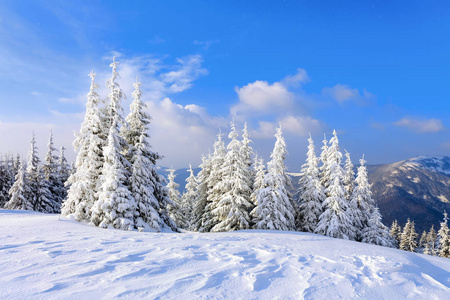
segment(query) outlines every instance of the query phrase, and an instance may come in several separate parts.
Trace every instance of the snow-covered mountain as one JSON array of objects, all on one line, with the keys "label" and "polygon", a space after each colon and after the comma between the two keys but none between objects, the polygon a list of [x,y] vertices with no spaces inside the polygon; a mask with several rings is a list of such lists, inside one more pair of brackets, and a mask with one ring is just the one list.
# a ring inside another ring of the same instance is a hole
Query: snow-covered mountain
[{"label": "snow-covered mountain", "polygon": [[378,203],[385,222],[388,226],[396,219],[403,225],[409,217],[415,222],[417,231],[428,230],[432,223],[435,228],[439,228],[439,222],[442,221],[444,210],[450,211],[450,157],[424,156],[414,158],[392,164],[368,166],[369,179],[372,184],[372,191]]},{"label": "snow-covered mountain", "polygon": [[450,294],[450,259],[436,257],[306,233],[250,230],[218,233],[157,233],[103,229],[53,215],[27,211],[0,210],[0,299],[113,299],[117,298],[138,299],[404,299],[448,299]]}]

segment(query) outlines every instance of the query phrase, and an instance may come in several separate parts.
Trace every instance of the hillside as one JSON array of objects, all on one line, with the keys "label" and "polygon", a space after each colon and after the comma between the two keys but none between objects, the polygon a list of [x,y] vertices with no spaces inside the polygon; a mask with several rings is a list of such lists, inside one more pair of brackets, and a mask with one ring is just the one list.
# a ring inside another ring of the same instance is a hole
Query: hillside
[{"label": "hillside", "polygon": [[217,233],[158,233],[106,230],[50,215],[33,212],[0,210],[0,255],[0,299],[47,299],[51,298],[78,299],[144,298],[149,299],[262,299],[286,298],[327,299],[333,298],[398,299],[411,298],[434,299],[447,299],[450,295],[450,260],[371,245],[335,239],[308,233],[246,230],[237,232]]}]

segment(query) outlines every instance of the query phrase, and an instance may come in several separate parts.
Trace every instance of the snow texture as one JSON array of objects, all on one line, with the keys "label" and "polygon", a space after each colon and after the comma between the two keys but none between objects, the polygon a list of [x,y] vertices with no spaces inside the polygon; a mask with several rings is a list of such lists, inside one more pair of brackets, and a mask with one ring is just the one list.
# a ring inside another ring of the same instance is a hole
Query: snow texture
[{"label": "snow texture", "polygon": [[0,210],[0,253],[2,257],[0,264],[0,299],[105,299],[118,298],[141,299],[358,299],[448,299],[450,294],[450,259],[442,258],[350,241],[335,239],[309,233],[249,230],[219,233],[164,233],[112,230],[105,230],[54,215],[25,211]]}]

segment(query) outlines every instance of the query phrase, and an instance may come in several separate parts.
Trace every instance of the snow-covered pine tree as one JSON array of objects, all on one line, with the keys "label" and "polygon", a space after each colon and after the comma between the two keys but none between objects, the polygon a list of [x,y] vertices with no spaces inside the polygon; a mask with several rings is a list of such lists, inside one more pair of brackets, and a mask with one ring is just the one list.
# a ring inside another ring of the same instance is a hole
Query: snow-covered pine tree
[{"label": "snow-covered pine tree", "polygon": [[286,168],[284,161],[287,153],[285,141],[282,135],[281,123],[275,134],[276,140],[273,152],[271,154],[271,160],[268,164],[268,172],[265,176],[264,183],[264,187],[259,192],[257,198],[257,204],[252,213],[255,217],[254,221],[256,229],[281,230],[287,231],[291,230],[295,230],[295,216],[296,212],[288,188],[292,187],[291,181],[290,177],[286,174]]},{"label": "snow-covered pine tree", "polygon": [[354,175],[355,175],[354,169],[354,165],[352,163],[350,153],[345,150],[345,155],[346,159],[344,167],[344,176],[343,183],[347,193],[347,199],[350,200],[354,189],[355,181]]},{"label": "snow-covered pine tree", "polygon": [[326,197],[325,196],[324,190],[319,177],[319,166],[318,168],[319,160],[315,153],[315,148],[313,140],[310,135],[308,141],[309,143],[306,161],[302,167],[298,193],[299,201],[299,213],[297,214],[296,223],[297,230],[308,232],[314,232],[318,224],[320,216],[322,212],[322,204]]},{"label": "snow-covered pine tree", "polygon": [[198,196],[198,184],[191,165],[189,171],[190,175],[186,180],[185,191],[182,196],[182,207],[181,209],[182,213],[186,218],[186,229],[190,228],[191,226],[191,221],[190,217],[192,216],[193,207],[197,200]]},{"label": "snow-covered pine tree", "polygon": [[98,84],[94,82],[96,74],[92,71],[89,75],[91,79],[90,91],[87,95],[86,111],[84,119],[79,132],[75,134],[76,137],[73,143],[74,149],[78,152],[74,166],[72,169],[73,172],[67,181],[69,188],[67,198],[63,203],[61,213],[64,216],[72,215],[78,221],[84,220],[89,221],[91,217],[91,208],[97,200],[101,188],[100,179],[104,163],[103,150],[107,141],[104,132],[107,126],[104,122],[99,107],[100,99],[97,92]]},{"label": "snow-covered pine tree", "polygon": [[[252,204],[255,209],[258,205],[258,195],[261,189],[265,188],[264,184],[264,180],[266,173],[264,162],[263,158],[259,158],[258,155],[255,155],[254,160],[253,167],[254,165],[254,172],[255,176],[252,193],[250,197],[250,200]],[[254,227],[254,221],[256,217],[255,215],[256,211],[254,208],[249,215],[252,217],[252,226]]]},{"label": "snow-covered pine tree", "polygon": [[426,243],[427,236],[427,232],[424,230],[419,240],[418,247],[416,251],[416,252],[420,253],[424,253],[425,248],[427,241]]},{"label": "snow-covered pine tree", "polygon": [[415,251],[417,247],[417,239],[418,235],[415,230],[414,226],[414,222],[411,222],[409,218],[405,226],[401,235],[401,236],[400,244],[398,249],[412,252],[416,252]]},{"label": "snow-covered pine tree", "polygon": [[126,119],[128,126],[120,128],[128,144],[128,155],[131,165],[130,189],[135,200],[136,206],[134,211],[135,227],[159,231],[163,228],[174,226],[173,222],[167,224],[162,220],[168,218],[168,216],[162,218],[160,214],[165,212],[165,207],[168,193],[162,183],[156,169],[156,161],[162,158],[158,153],[152,151],[148,139],[148,126],[151,120],[150,115],[145,110],[147,106],[141,99],[142,93],[140,89],[141,84],[136,77],[136,81],[133,85],[135,89],[133,93],[133,101],[130,106],[130,112]]},{"label": "snow-covered pine tree", "polygon": [[128,182],[129,172],[123,163],[125,159],[121,153],[123,148],[120,146],[119,129],[117,123],[118,117],[117,114],[112,124],[108,138],[108,144],[104,149],[104,156],[105,160],[102,172],[102,187],[97,200],[92,207],[91,222],[95,225],[104,228],[108,228],[108,226],[112,226],[117,229],[132,230],[134,227],[134,210],[136,205],[131,192],[127,184]]},{"label": "snow-covered pine tree", "polygon": [[219,217],[216,209],[220,200],[222,195],[227,191],[223,189],[225,185],[222,183],[224,179],[224,164],[226,153],[224,142],[222,140],[222,135],[220,131],[214,144],[214,152],[211,159],[211,169],[210,174],[208,178],[207,197],[207,204],[206,204],[202,219],[202,226],[200,230],[202,232],[209,232],[213,227],[219,223]]},{"label": "snow-covered pine tree", "polygon": [[107,84],[109,91],[108,98],[109,100],[105,125],[109,126],[108,143],[103,150],[104,163],[100,179],[101,187],[97,200],[92,207],[91,222],[97,226],[105,228],[111,225],[115,228],[129,230],[134,229],[134,212],[136,205],[135,201],[130,190],[129,180],[131,176],[131,165],[125,155],[130,146],[121,134],[121,127],[128,126],[127,122],[123,119],[123,109],[120,102],[126,97],[116,80],[119,76],[117,69],[118,62],[113,57],[113,62],[109,65],[112,69],[112,75]]},{"label": "snow-covered pine tree", "polygon": [[[352,187],[350,202],[351,216],[355,230],[355,240],[361,241],[363,237],[363,233],[364,229],[370,226],[369,221],[375,209],[375,202],[372,197],[372,194],[368,180],[367,170],[365,165],[366,161],[363,156],[360,160],[360,165],[358,169],[356,180],[356,186]],[[348,156],[346,166],[347,180],[349,180],[350,165],[349,164],[350,156]],[[346,187],[348,190],[348,182]],[[376,220],[377,216],[373,219]]]},{"label": "snow-covered pine tree", "polygon": [[438,232],[439,244],[439,256],[441,257],[445,257],[449,258],[450,256],[450,231],[448,225],[448,219],[447,214],[448,213],[444,212],[444,218],[443,222],[440,223],[440,228]]},{"label": "snow-covered pine tree", "polygon": [[248,168],[248,178],[246,178],[247,184],[248,186],[253,187],[254,175],[253,168],[252,170],[252,166],[253,160],[252,162],[253,151],[252,147],[250,145],[252,142],[250,138],[249,131],[248,133],[247,123],[245,123],[244,126],[242,137],[242,153],[245,161]]},{"label": "snow-covered pine tree", "polygon": [[65,156],[65,152],[66,148],[62,145],[60,149],[60,154],[58,160],[58,172],[60,180],[61,181],[63,185],[60,191],[60,193],[62,201],[64,201],[67,197],[67,192],[70,187],[70,184],[68,183],[68,179],[71,173],[70,165],[69,165]]},{"label": "snow-covered pine tree", "polygon": [[10,197],[9,192],[11,188],[15,181],[16,171],[14,167],[13,155],[6,155],[0,159],[0,209],[9,201]]},{"label": "snow-covered pine tree", "polygon": [[[51,130],[48,145],[48,150],[45,158],[45,162],[42,168],[44,175],[43,181],[46,180],[45,184],[48,185],[48,200],[51,202],[51,206],[53,209],[52,213],[60,213],[61,205],[64,196],[63,192],[64,188],[64,183],[59,173],[58,157],[54,153],[56,150],[53,143],[53,134]],[[47,193],[45,190],[44,193]]]},{"label": "snow-covered pine tree", "polygon": [[401,238],[402,229],[400,225],[399,226],[397,220],[395,220],[392,224],[390,228],[390,234],[393,245],[395,248],[399,248],[399,246]]},{"label": "snow-covered pine tree", "polygon": [[250,220],[249,211],[252,206],[250,202],[251,187],[248,184],[249,170],[248,165],[242,151],[242,143],[237,139],[238,134],[235,128],[234,122],[231,122],[231,130],[229,137],[231,140],[227,147],[228,151],[225,157],[223,169],[223,180],[220,184],[220,190],[225,192],[221,196],[217,206],[211,213],[218,216],[219,223],[210,230],[215,232],[222,231],[242,230],[250,228]]},{"label": "snow-covered pine tree", "polygon": [[381,222],[381,215],[378,208],[375,207],[369,219],[366,227],[362,231],[362,242],[376,245],[388,247],[392,245],[387,227]]},{"label": "snow-covered pine tree", "polygon": [[29,202],[33,204],[33,210],[37,210],[40,208],[39,201],[39,187],[41,178],[40,174],[39,167],[40,160],[37,153],[37,149],[34,131],[32,134],[32,138],[30,142],[30,149],[27,156],[28,161],[25,175],[28,188],[28,192],[25,196]]},{"label": "snow-covered pine tree", "polygon": [[328,148],[329,150],[328,143],[328,139],[327,141],[326,136],[324,133],[324,140],[322,141],[323,145],[321,148],[320,160],[322,164],[319,169],[320,173],[320,180],[322,185],[324,189],[328,188],[329,184],[330,184],[329,179],[330,181],[330,170],[328,162]]},{"label": "snow-covered pine tree", "polygon": [[21,163],[18,172],[16,176],[16,179],[12,187],[9,192],[10,197],[9,201],[5,203],[4,208],[7,209],[30,210],[34,210],[34,204],[29,199],[29,195],[30,193],[29,188],[29,184],[26,175],[26,166],[22,161]]},{"label": "snow-covered pine tree", "polygon": [[193,208],[191,227],[190,229],[193,231],[201,231],[203,224],[203,217],[207,203],[208,189],[208,179],[210,175],[211,171],[212,160],[212,156],[210,154],[206,156],[202,156],[202,162],[199,167],[200,171],[197,176],[198,188],[198,196]]},{"label": "snow-covered pine tree", "polygon": [[330,141],[330,146],[328,149],[328,155],[325,160],[327,163],[329,172],[325,170],[329,175],[327,182],[329,182],[329,186],[325,189],[326,197],[322,207],[323,212],[319,218],[319,222],[316,228],[315,233],[337,238],[348,239],[352,240],[355,239],[355,229],[352,220],[352,212],[349,208],[349,203],[346,197],[346,191],[343,183],[344,171],[341,165],[342,154],[339,149],[339,143],[336,131],[333,132],[333,137]]},{"label": "snow-covered pine tree", "polygon": [[168,194],[170,199],[172,203],[168,208],[170,218],[174,221],[177,226],[181,228],[187,228],[188,222],[186,218],[187,216],[183,214],[182,210],[181,195],[178,189],[179,185],[175,181],[175,169],[172,168],[167,170],[169,172],[168,177],[168,182],[166,186],[168,190]]},{"label": "snow-covered pine tree", "polygon": [[438,255],[438,250],[439,246],[438,244],[437,235],[434,229],[434,228],[433,224],[432,226],[426,237],[426,242],[424,248],[424,254],[431,255],[435,256]]}]

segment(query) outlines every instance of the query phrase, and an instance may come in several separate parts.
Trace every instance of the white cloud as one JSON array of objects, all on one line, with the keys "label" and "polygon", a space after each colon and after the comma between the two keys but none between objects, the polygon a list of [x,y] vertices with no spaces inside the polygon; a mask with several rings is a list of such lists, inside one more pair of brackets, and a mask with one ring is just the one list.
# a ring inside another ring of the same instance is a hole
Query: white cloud
[{"label": "white cloud", "polygon": [[292,134],[306,137],[309,133],[314,134],[319,133],[324,127],[320,121],[309,116],[287,116],[280,121],[284,130]]},{"label": "white cloud", "polygon": [[414,132],[421,133],[433,133],[438,132],[444,129],[444,127],[441,120],[437,119],[429,119],[425,120],[409,118],[404,118],[394,123],[394,125],[407,128]]},{"label": "white cloud", "polygon": [[322,94],[330,97],[342,104],[343,103],[348,101],[357,99],[360,97],[360,93],[357,89],[353,89],[349,86],[348,85],[336,84],[335,86],[331,87],[326,87],[322,89]]},{"label": "white cloud", "polygon": [[210,48],[210,46],[219,42],[219,40],[210,40],[202,41],[196,40],[193,42],[195,45],[199,45],[203,47],[201,48],[206,51]]},{"label": "white cloud", "polygon": [[258,121],[259,128],[255,130],[251,130],[250,133],[251,137],[258,139],[264,139],[273,138],[274,135],[276,131],[276,124],[271,122],[264,121],[260,121],[259,123]]},{"label": "white cloud", "polygon": [[154,150],[166,156],[161,163],[164,165],[172,165],[175,167],[185,167],[189,162],[197,166],[200,162],[202,153],[206,154],[212,147],[215,137],[219,129],[227,127],[228,120],[220,117],[213,117],[207,113],[206,109],[197,105],[189,105],[183,106],[175,103],[168,98],[166,98],[161,101],[153,101],[147,102],[149,108],[149,112],[153,119],[150,128],[150,142],[153,146]]},{"label": "white cloud", "polygon": [[295,75],[285,77],[282,81],[285,86],[298,86],[303,83],[306,83],[310,81],[310,79],[306,71],[306,70],[299,68],[298,67],[297,72]]},{"label": "white cloud", "polygon": [[277,82],[270,84],[266,81],[256,81],[246,85],[241,88],[235,87],[235,91],[237,92],[240,102],[236,105],[232,107],[230,112],[234,116],[236,116],[250,112],[256,112],[260,114],[272,114],[280,111],[281,110],[285,111],[294,105],[294,95],[290,92],[287,89],[282,83]]}]

